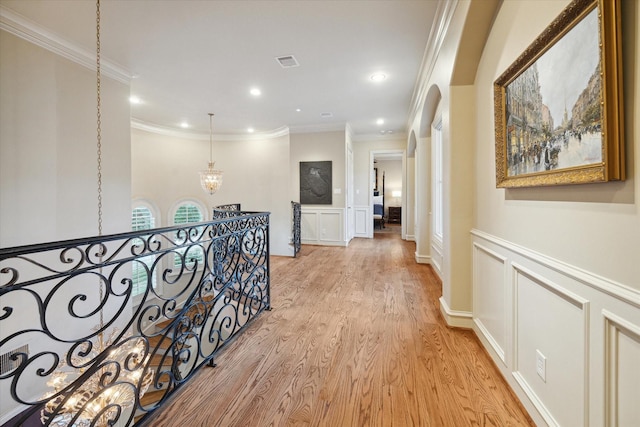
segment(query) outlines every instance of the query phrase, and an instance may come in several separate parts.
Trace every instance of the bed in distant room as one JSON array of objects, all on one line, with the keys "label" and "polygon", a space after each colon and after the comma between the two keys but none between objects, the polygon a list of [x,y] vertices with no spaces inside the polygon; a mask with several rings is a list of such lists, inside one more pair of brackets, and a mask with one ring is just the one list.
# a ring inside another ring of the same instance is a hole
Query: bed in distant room
[{"label": "bed in distant room", "polygon": [[380,228],[380,229],[384,228],[384,197],[380,195],[376,196],[373,196],[373,212],[374,228]]},{"label": "bed in distant room", "polygon": [[384,203],[384,193],[385,175],[383,171],[382,178],[382,183],[381,190],[374,190],[373,199],[373,214],[374,228],[384,228],[385,218],[384,214],[385,210]]}]

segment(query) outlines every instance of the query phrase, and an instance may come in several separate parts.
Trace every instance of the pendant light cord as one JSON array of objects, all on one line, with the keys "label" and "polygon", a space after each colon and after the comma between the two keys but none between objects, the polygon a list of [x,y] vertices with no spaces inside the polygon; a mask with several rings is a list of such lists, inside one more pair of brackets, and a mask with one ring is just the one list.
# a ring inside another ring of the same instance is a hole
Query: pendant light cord
[{"label": "pendant light cord", "polygon": [[[100,30],[100,0],[96,0],[96,83],[97,107],[96,111],[97,117],[96,127],[97,135],[97,203],[98,225],[98,236],[102,236],[102,154],[101,131],[101,53]],[[104,324],[103,311],[104,310],[100,309],[100,322],[99,326],[100,330],[98,337],[98,345],[101,352],[104,348],[102,328]],[[99,278],[100,282],[99,291],[99,303],[102,304],[104,293],[102,279],[102,256],[100,256],[100,271]],[[102,252],[102,248],[99,250]]]},{"label": "pendant light cord", "polygon": [[214,114],[212,113],[208,113],[210,118],[210,163],[213,163],[213,153],[212,155],[213,149],[213,127],[212,122]]},{"label": "pendant light cord", "polygon": [[100,35],[100,0],[96,0],[96,67],[97,99],[97,193],[98,203],[97,207],[98,211],[98,235],[102,236],[102,164],[101,124],[101,67],[100,56],[101,52]]}]

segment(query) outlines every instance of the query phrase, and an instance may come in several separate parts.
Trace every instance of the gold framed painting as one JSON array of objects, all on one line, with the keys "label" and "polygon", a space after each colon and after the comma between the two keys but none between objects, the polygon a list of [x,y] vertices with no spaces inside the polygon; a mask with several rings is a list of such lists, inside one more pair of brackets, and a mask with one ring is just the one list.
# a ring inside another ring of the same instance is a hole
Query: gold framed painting
[{"label": "gold framed painting", "polygon": [[494,101],[496,146],[496,187],[503,188],[605,182],[625,179],[624,157],[621,34],[620,2],[616,0],[574,0],[494,83]]}]

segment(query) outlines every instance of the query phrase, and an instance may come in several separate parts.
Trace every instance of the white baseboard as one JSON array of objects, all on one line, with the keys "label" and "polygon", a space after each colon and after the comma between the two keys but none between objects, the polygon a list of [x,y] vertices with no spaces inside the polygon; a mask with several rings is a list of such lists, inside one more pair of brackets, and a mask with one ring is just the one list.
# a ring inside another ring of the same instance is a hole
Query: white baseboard
[{"label": "white baseboard", "polygon": [[416,263],[421,264],[431,264],[431,257],[427,255],[421,255],[416,252],[415,255],[415,259]]},{"label": "white baseboard", "polygon": [[462,328],[473,329],[473,317],[471,312],[463,311],[451,310],[444,298],[440,297],[439,299],[441,312],[448,326]]},{"label": "white baseboard", "polygon": [[302,239],[301,244],[306,245],[327,246],[332,246],[347,247],[349,243],[349,242],[345,241],[329,240],[303,240]]},{"label": "white baseboard", "polygon": [[415,243],[415,235],[410,234],[406,234],[405,239],[405,240],[410,241],[414,241]]}]

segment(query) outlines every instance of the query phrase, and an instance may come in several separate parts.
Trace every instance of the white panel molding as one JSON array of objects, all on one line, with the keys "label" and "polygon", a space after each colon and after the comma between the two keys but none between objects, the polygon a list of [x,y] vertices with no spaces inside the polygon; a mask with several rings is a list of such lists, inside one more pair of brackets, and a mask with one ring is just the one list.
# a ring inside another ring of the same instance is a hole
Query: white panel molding
[{"label": "white panel molding", "polygon": [[507,366],[506,362],[505,353],[503,349],[484,325],[480,319],[473,317],[474,328],[473,328],[475,332],[482,337],[495,353],[504,366]]},{"label": "white panel molding", "polygon": [[545,420],[551,425],[559,425],[542,401],[528,384],[525,378],[519,373],[518,360],[518,341],[519,337],[517,327],[514,326],[518,324],[518,306],[517,302],[518,294],[518,276],[524,276],[528,278],[535,284],[561,298],[568,303],[581,310],[583,321],[584,346],[583,351],[584,362],[583,381],[584,390],[583,401],[583,407],[584,427],[589,426],[589,359],[589,351],[590,345],[589,338],[591,334],[590,325],[590,305],[589,301],[562,287],[554,283],[549,279],[515,262],[511,262],[513,274],[513,309],[514,313],[513,324],[513,375],[522,387],[523,383],[527,384],[523,389]]},{"label": "white panel molding", "polygon": [[[473,295],[477,295],[479,291],[478,284],[480,281],[478,277],[478,265],[479,259],[477,253],[481,252],[500,262],[503,266],[503,280],[500,285],[503,291],[504,299],[503,303],[505,308],[505,315],[503,319],[503,334],[505,338],[508,337],[508,325],[509,319],[506,312],[509,305],[509,296],[506,291],[508,288],[508,275],[507,258],[484,246],[474,242],[473,245],[474,250],[473,257]],[[505,351],[503,347],[499,344],[480,319],[474,316],[478,312],[477,299],[473,297],[473,303],[474,323],[477,328],[476,333],[482,334],[488,343],[505,366],[507,366]]]},{"label": "white panel molding", "polygon": [[[59,36],[30,20],[0,4],[0,29],[51,52],[57,55],[80,65],[93,71],[96,71],[96,53],[83,48]],[[101,62],[101,73],[105,76],[125,84],[129,85],[133,74],[122,67],[102,57]]]},{"label": "white panel molding", "polygon": [[373,225],[368,222],[370,207],[368,206],[359,205],[354,207],[355,219],[355,237],[371,238],[370,229]]},{"label": "white panel molding", "polygon": [[634,306],[640,309],[640,291],[614,281],[595,274],[532,250],[526,248],[476,229],[472,229],[471,234],[475,236],[495,244],[524,257],[552,270],[590,287]]},{"label": "white panel molding", "polygon": [[[344,240],[344,226],[345,208],[308,208],[302,207],[301,214],[304,221],[312,225],[315,231],[315,235],[305,235],[305,227],[302,228],[301,244],[332,246],[348,246],[348,241]],[[328,220],[333,220],[336,226],[329,230],[323,230]]]},{"label": "white panel molding", "polygon": [[607,427],[615,427],[619,426],[618,399],[618,380],[620,372],[618,363],[620,355],[619,353],[618,338],[619,334],[623,334],[640,343],[640,326],[633,323],[603,308],[602,313],[605,325],[604,343],[605,347],[605,422]]},{"label": "white panel molding", "polygon": [[456,327],[460,328],[473,329],[473,318],[471,312],[454,310],[450,309],[446,301],[443,297],[439,298],[441,312],[448,326]]},{"label": "white panel molding", "polygon": [[437,271],[438,274],[441,278],[442,276],[443,249],[442,246],[434,243],[433,239],[430,246],[433,255],[431,261],[432,264]]},{"label": "white panel molding", "polygon": [[560,427],[560,425],[554,418],[550,412],[549,412],[544,404],[538,397],[534,391],[529,385],[522,375],[518,372],[513,372],[512,374],[515,380],[521,388],[538,411],[542,417],[549,427]]}]

